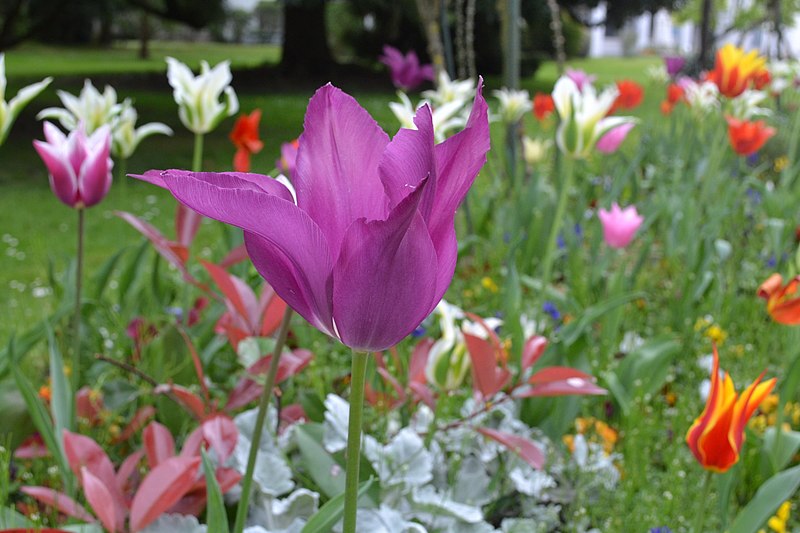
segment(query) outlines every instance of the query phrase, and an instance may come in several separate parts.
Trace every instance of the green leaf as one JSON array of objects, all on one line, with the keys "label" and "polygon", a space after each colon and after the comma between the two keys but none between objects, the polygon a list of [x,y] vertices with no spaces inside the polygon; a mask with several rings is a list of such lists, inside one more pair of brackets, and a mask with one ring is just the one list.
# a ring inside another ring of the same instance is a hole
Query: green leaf
[{"label": "green leaf", "polygon": [[632,393],[637,391],[643,394],[651,393],[661,387],[666,379],[670,364],[674,355],[680,350],[680,344],[671,337],[656,337],[627,354],[617,369],[616,374],[620,382],[627,392]]},{"label": "green leaf", "polygon": [[94,289],[92,295],[95,300],[100,300],[118,261],[127,248],[122,248],[104,262],[93,277]]},{"label": "green leaf", "polygon": [[800,432],[794,431],[781,431],[778,441],[779,447],[776,451],[776,435],[775,427],[767,428],[763,438],[763,450],[771,459],[774,455],[775,463],[774,465],[775,471],[779,471],[786,467],[800,448]]},{"label": "green leaf", "polygon": [[760,487],[751,501],[739,512],[728,533],[755,533],[775,512],[781,504],[792,496],[800,485],[800,465],[774,475]]},{"label": "green leaf", "polygon": [[[320,439],[313,436],[311,429],[311,424],[296,426],[294,435],[301,455],[301,462],[305,469],[319,488],[328,498],[332,498],[344,492],[345,486],[345,472],[320,443]],[[339,472],[338,476],[333,474]]]},{"label": "green leaf", "polygon": [[54,427],[47,410],[42,402],[39,398],[36,391],[26,377],[25,377],[15,365],[12,369],[12,374],[19,390],[23,397],[35,426],[46,446],[58,463],[65,486],[72,486],[72,476],[61,448],[60,441],[60,436],[55,436]]},{"label": "green leaf", "polygon": [[617,307],[640,298],[646,297],[645,292],[633,292],[615,296],[593,306],[587,307],[582,313],[580,318],[563,327],[560,334],[561,340],[566,347],[570,346],[595,322],[604,315]]},{"label": "green leaf", "polygon": [[[331,499],[313,515],[302,529],[302,533],[328,533],[341,518],[344,512],[344,503],[345,495],[344,492]],[[364,495],[369,489],[374,482],[374,478],[370,478],[359,485],[358,494],[358,498]]]},{"label": "green leaf", "polygon": [[214,468],[209,459],[204,449],[201,449],[203,467],[205,475],[207,489],[207,522],[208,530],[216,533],[229,532],[229,526],[227,514],[221,490],[215,476]]},{"label": "green leaf", "polygon": [[[63,429],[75,430],[74,409],[75,397],[71,389],[71,385],[64,372],[64,364],[61,352],[49,324],[46,325],[46,333],[48,342],[50,375],[52,390],[51,411],[55,427],[55,434],[59,436],[63,434]],[[61,449],[61,439],[57,439]]]},{"label": "green leaf", "polygon": [[31,528],[35,527],[35,524],[23,515],[8,507],[0,507],[0,528],[6,529],[17,528]]},{"label": "green leaf", "polygon": [[145,239],[142,243],[136,250],[133,258],[128,260],[121,273],[119,279],[118,293],[119,297],[119,303],[122,303],[128,295],[129,290],[138,273],[143,269],[142,265],[149,242]]}]

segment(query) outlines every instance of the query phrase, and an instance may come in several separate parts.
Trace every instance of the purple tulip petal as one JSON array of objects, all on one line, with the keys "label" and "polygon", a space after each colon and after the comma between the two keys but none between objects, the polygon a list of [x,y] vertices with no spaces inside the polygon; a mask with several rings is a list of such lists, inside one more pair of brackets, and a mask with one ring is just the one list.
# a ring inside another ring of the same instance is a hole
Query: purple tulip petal
[{"label": "purple tulip petal", "polygon": [[324,232],[331,250],[338,249],[346,229],[355,219],[384,220],[388,210],[388,201],[377,173],[378,164],[389,139],[368,113],[350,96],[329,84],[316,91],[309,104],[297,157],[296,170],[293,180],[299,207],[308,213]]},{"label": "purple tulip petal", "polygon": [[359,350],[376,351],[391,347],[412,332],[427,315],[438,300],[434,301],[436,281],[430,273],[437,270],[437,255],[424,220],[417,208],[426,184],[424,183],[394,209],[385,221],[356,220],[347,230],[333,273],[333,312],[338,335],[344,344]]},{"label": "purple tulip petal", "polygon": [[[378,171],[386,193],[389,199],[389,208],[393,209],[405,198],[416,189],[422,180],[433,173],[433,160],[434,134],[431,111],[427,104],[418,110],[414,120],[417,130],[401,129],[390,142],[387,146],[379,165]],[[435,183],[429,182],[426,186],[426,195],[435,195]]]},{"label": "purple tulip petal", "polygon": [[325,236],[316,223],[289,199],[258,190],[263,184],[258,184],[227,174],[201,174],[164,172],[162,176],[167,187],[178,200],[203,215],[245,229],[245,242],[250,256],[259,272],[274,288],[277,294],[309,322],[326,332],[332,333],[331,308],[331,281],[332,259]]},{"label": "purple tulip petal", "polygon": [[51,189],[58,199],[70,207],[75,207],[78,195],[78,189],[77,178],[71,167],[58,151],[58,147],[41,141],[33,141],[34,147],[47,167],[49,174],[49,178]]},{"label": "purple tulip petal", "polygon": [[457,251],[454,225],[455,213],[485,161],[490,145],[488,118],[488,107],[482,96],[482,79],[479,79],[472,110],[465,129],[434,148],[436,175],[431,190],[436,191],[432,200],[422,199],[421,211],[426,220],[439,258],[439,268],[437,276],[437,295],[443,296],[454,274]]},{"label": "purple tulip petal", "polygon": [[[142,174],[128,174],[128,177],[130,177],[144,181],[157,186],[161,188],[167,189],[168,188],[166,184],[163,179],[164,170],[149,170]],[[183,172],[181,171],[174,171],[177,172]]]}]

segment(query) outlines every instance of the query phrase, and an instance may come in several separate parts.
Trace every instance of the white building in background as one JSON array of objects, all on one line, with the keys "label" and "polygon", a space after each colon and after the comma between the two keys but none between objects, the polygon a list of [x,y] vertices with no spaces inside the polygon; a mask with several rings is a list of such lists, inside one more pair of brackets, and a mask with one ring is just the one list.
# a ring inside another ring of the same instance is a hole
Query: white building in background
[{"label": "white building in background", "polygon": [[[676,24],[667,10],[661,9],[653,15],[643,14],[628,21],[623,27],[618,29],[601,25],[591,28],[589,34],[589,57],[636,55],[648,51],[659,53],[675,53],[683,55],[691,55],[696,51],[699,41],[698,26],[692,23]],[[735,31],[721,38],[717,45],[731,42],[747,49],[758,49],[766,55],[774,58],[777,46],[777,39],[766,26],[743,34]],[[800,15],[791,27],[786,26],[783,38],[784,55],[787,50],[792,57],[800,57]],[[730,24],[735,14],[735,6],[717,13],[717,27],[725,27]],[[592,9],[588,19],[592,24],[605,20],[606,8],[605,3],[600,3],[596,8]]]}]

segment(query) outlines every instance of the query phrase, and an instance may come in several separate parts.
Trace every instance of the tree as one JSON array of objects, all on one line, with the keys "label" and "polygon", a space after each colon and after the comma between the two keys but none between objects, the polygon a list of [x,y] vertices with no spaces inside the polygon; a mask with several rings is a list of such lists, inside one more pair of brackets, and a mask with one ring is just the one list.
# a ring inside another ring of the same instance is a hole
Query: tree
[{"label": "tree", "polygon": [[282,48],[282,57],[279,69],[285,75],[304,75],[311,76],[324,75],[331,71],[332,59],[328,42],[326,25],[325,0],[284,0],[284,30]]},{"label": "tree", "polygon": [[0,50],[6,50],[34,36],[53,25],[66,5],[68,0],[8,0],[0,3]]}]

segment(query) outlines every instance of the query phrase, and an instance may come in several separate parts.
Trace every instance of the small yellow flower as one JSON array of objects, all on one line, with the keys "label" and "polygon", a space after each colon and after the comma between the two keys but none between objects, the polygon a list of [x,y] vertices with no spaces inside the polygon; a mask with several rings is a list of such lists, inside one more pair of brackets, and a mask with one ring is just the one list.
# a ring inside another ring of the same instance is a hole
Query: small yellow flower
[{"label": "small yellow flower", "polygon": [[702,317],[698,318],[694,325],[694,331],[699,332],[707,328],[710,324],[710,323],[706,318]]},{"label": "small yellow flower", "polygon": [[785,155],[775,158],[774,165],[774,172],[781,172],[787,167],[789,162],[789,158]]},{"label": "small yellow flower", "polygon": [[723,344],[726,339],[728,335],[722,328],[715,324],[709,327],[704,333],[704,335],[719,346]]},{"label": "small yellow flower", "polygon": [[766,525],[775,533],[786,533],[787,529],[787,524],[790,516],[791,508],[791,502],[785,501],[779,508],[774,516],[770,518]]},{"label": "small yellow flower", "polygon": [[751,419],[748,424],[751,430],[753,430],[757,435],[762,435],[766,429],[768,425],[767,419],[765,415],[761,414],[762,415],[757,415],[752,418]]},{"label": "small yellow flower", "polygon": [[499,289],[498,285],[490,277],[486,276],[481,279],[481,283],[482,287],[488,290],[493,293],[498,293]]}]

